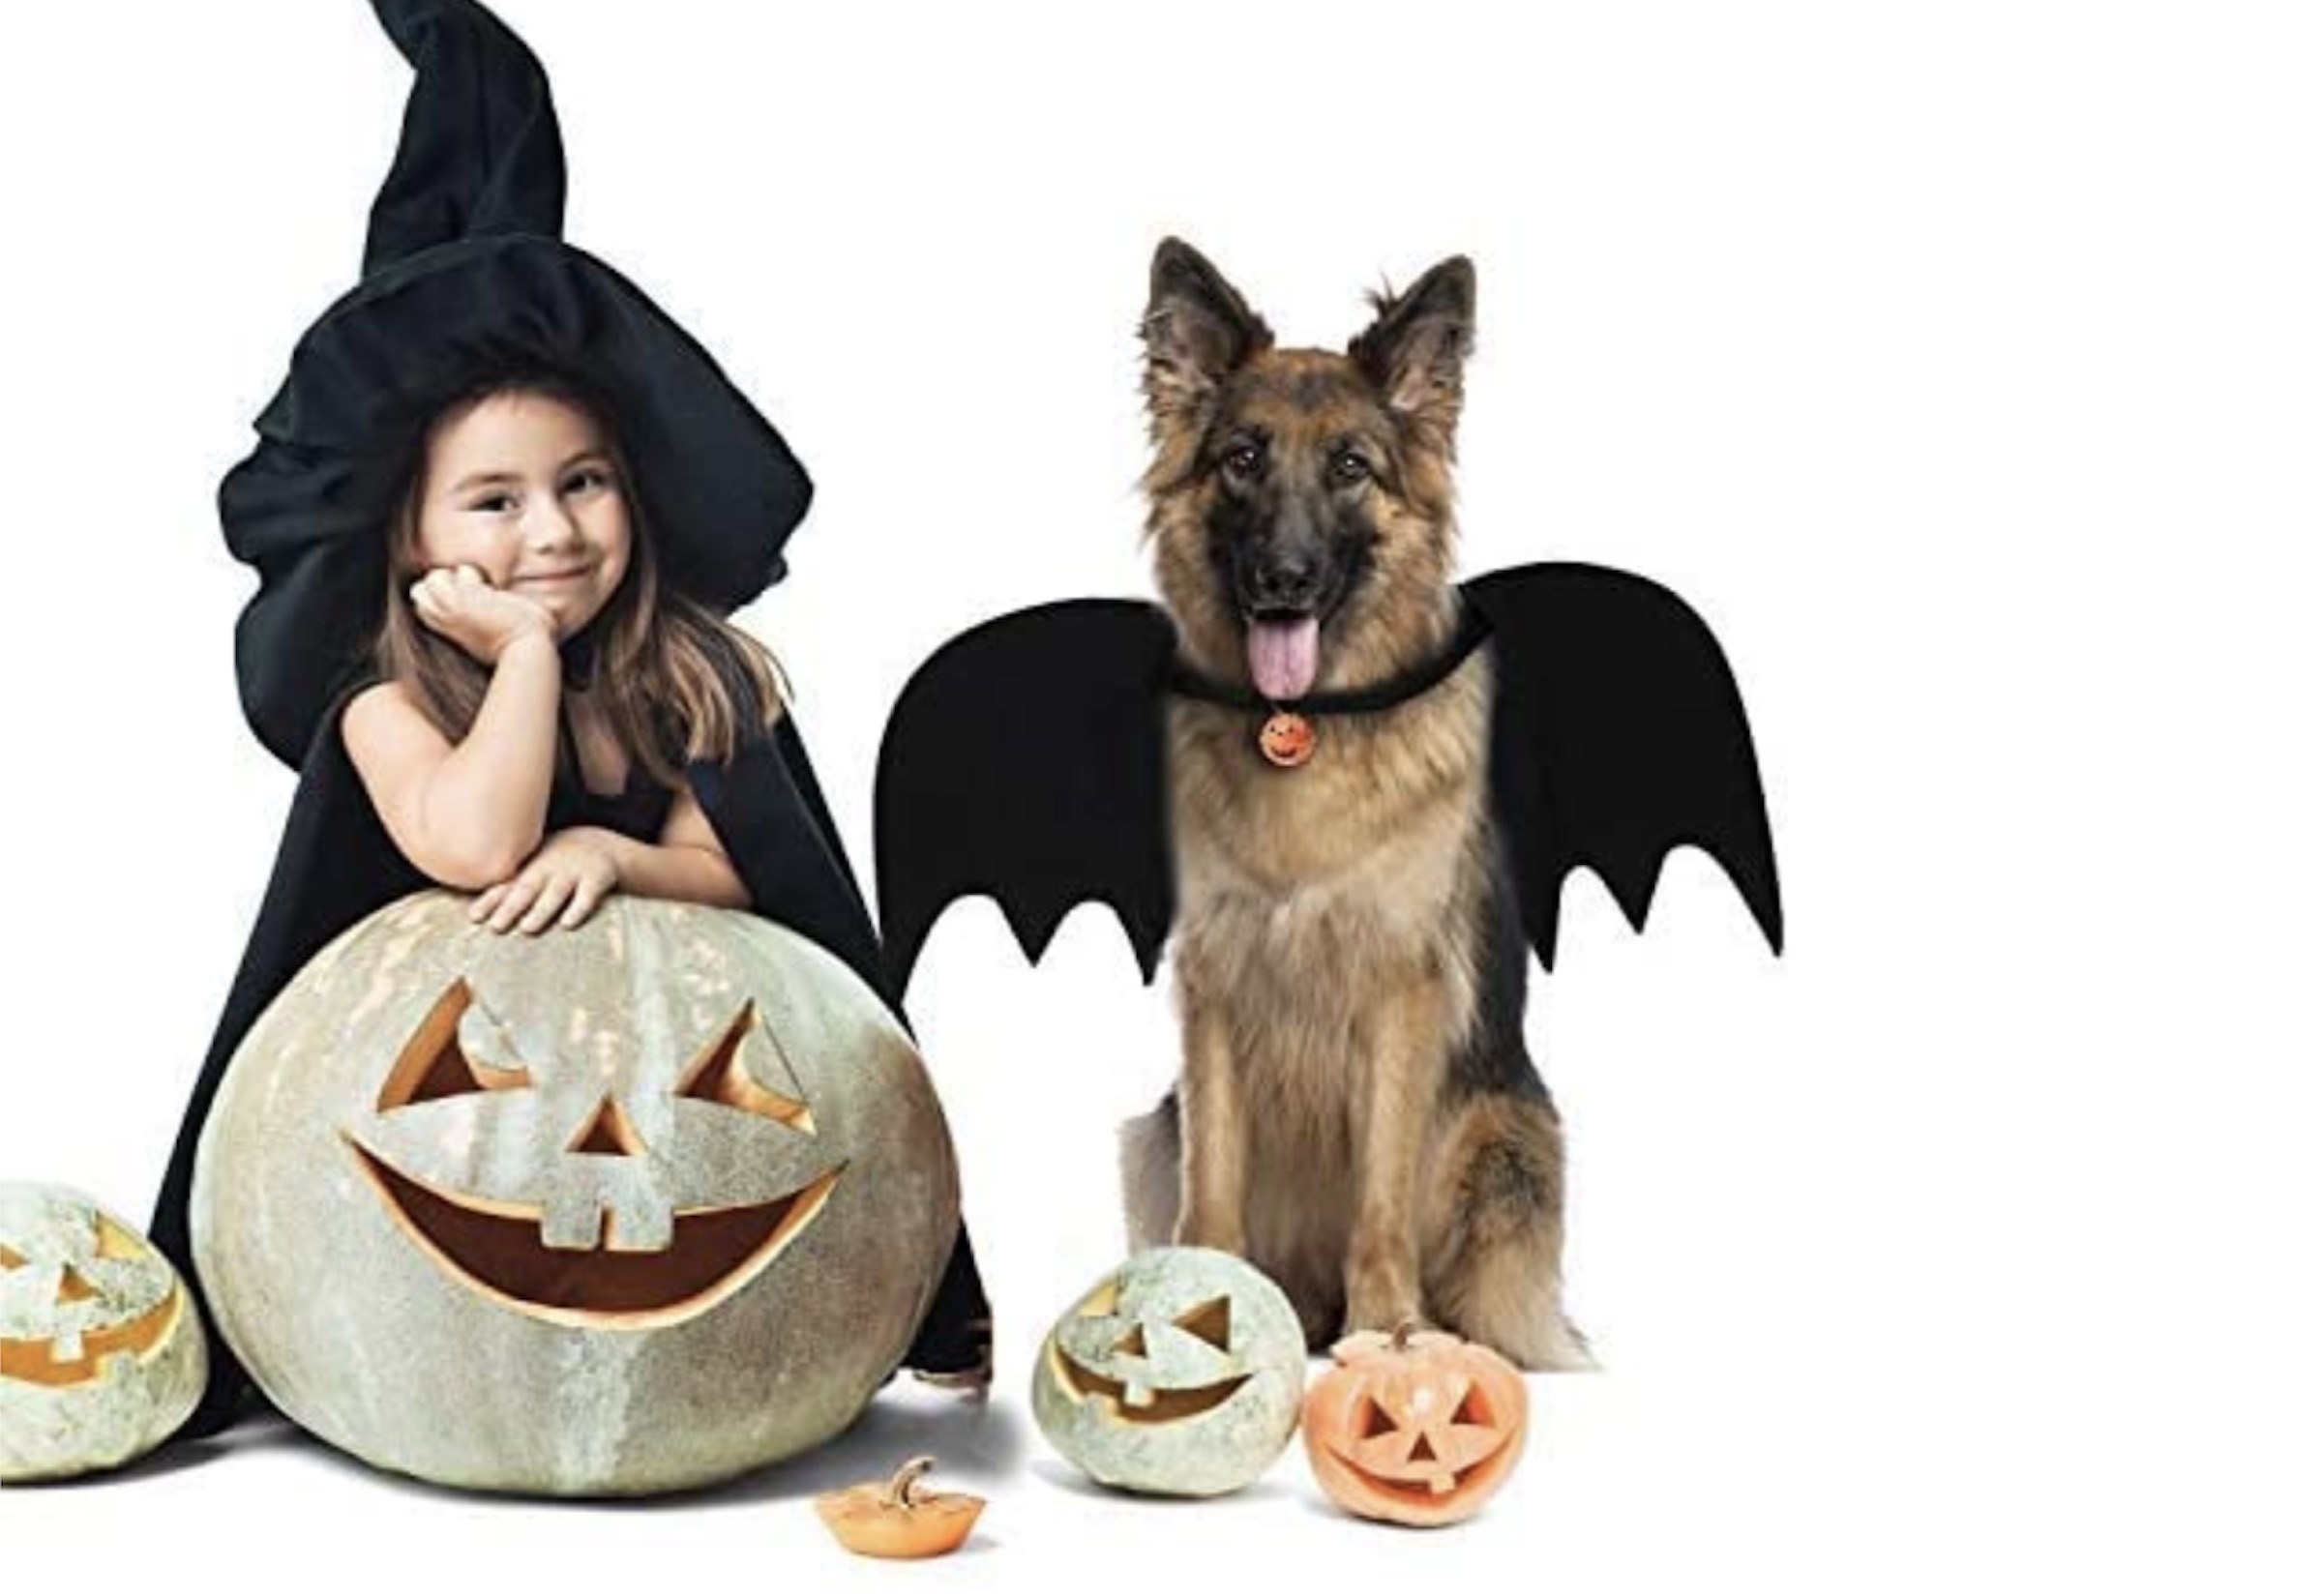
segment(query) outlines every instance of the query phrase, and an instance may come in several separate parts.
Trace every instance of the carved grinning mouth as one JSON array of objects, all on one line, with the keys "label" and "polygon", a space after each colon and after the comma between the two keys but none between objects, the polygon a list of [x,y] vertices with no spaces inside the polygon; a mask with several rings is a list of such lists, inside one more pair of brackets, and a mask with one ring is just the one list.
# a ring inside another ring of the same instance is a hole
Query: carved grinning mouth
[{"label": "carved grinning mouth", "polygon": [[1151,1390],[1143,1402],[1132,1402],[1126,1384],[1094,1374],[1052,1346],[1051,1353],[1059,1380],[1081,1401],[1103,1401],[1113,1417],[1139,1424],[1174,1422],[1211,1411],[1230,1400],[1250,1378],[1246,1374],[1208,1386]]},{"label": "carved grinning mouth", "polygon": [[670,1246],[652,1253],[615,1251],[606,1245],[580,1251],[549,1248],[539,1240],[543,1210],[535,1204],[489,1202],[441,1190],[402,1172],[348,1135],[341,1134],[402,1230],[446,1273],[513,1311],[556,1324],[602,1329],[650,1329],[680,1322],[712,1309],[753,1280],[823,1207],[842,1171],[834,1169],[795,1193],[761,1203],[682,1210],[674,1217]]},{"label": "carved grinning mouth", "polygon": [[1496,1456],[1460,1468],[1445,1469],[1431,1476],[1423,1483],[1384,1478],[1349,1461],[1349,1467],[1360,1477],[1366,1487],[1385,1494],[1419,1504],[1434,1503],[1451,1494],[1474,1476],[1491,1466],[1496,1460]]},{"label": "carved grinning mouth", "polygon": [[59,1343],[52,1339],[0,1338],[0,1376],[56,1388],[97,1381],[109,1358],[125,1355],[141,1360],[169,1335],[183,1310],[183,1288],[173,1288],[163,1304],[129,1324],[82,1334],[78,1357],[58,1357]]}]

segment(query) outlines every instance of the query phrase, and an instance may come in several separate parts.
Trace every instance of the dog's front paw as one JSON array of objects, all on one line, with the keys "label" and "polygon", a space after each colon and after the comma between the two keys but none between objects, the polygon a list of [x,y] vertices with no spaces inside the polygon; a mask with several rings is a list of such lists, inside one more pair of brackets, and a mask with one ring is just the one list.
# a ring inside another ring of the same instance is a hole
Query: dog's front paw
[{"label": "dog's front paw", "polygon": [[1429,1330],[1437,1327],[1415,1299],[1397,1294],[1382,1294],[1368,1299],[1351,1299],[1342,1327],[1342,1335],[1362,1332],[1391,1334],[1399,1329]]},{"label": "dog's front paw", "polygon": [[1368,1239],[1357,1236],[1345,1275],[1347,1329],[1389,1333],[1406,1324],[1426,1327],[1429,1322],[1424,1308],[1416,1261],[1406,1239],[1398,1234]]}]

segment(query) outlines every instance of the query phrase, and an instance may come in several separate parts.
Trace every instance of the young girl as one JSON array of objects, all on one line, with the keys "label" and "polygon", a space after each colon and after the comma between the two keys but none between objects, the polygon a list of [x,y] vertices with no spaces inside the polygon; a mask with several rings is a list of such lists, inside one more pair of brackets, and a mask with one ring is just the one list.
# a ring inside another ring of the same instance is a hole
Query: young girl
[{"label": "young girl", "polygon": [[[565,170],[548,85],[529,50],[473,0],[373,0],[379,18],[417,71],[396,163],[372,206],[362,281],[303,335],[252,454],[226,475],[219,498],[227,544],[260,580],[236,631],[236,666],[248,721],[300,778],[265,898],[183,1120],[150,1232],[203,1298],[189,1204],[203,1125],[233,1052],[278,992],[332,939],[387,902],[433,884],[474,893],[473,915],[497,933],[580,926],[614,890],[749,910],[819,943],[893,1004],[873,926],[766,653],[723,619],[784,576],[783,547],[810,500],[809,481],[782,439],[694,340],[624,278],[560,239]],[[989,1366],[989,1316],[965,1229],[905,1364],[978,1384]],[[186,1434],[230,1423],[250,1387],[227,1346],[213,1345],[211,1388]]]},{"label": "young girl", "polygon": [[[659,582],[652,541],[629,496],[630,468],[604,409],[567,379],[538,374],[490,382],[447,406],[426,430],[419,463],[393,521],[385,621],[371,658],[381,680],[353,696],[342,719],[346,750],[395,845],[432,881],[477,893],[470,917],[498,932],[580,926],[612,891],[746,908],[751,896],[680,770],[696,758],[729,763],[739,741],[782,712],[770,657],[752,637]],[[594,662],[584,680],[567,681],[567,654]],[[749,689],[741,703],[726,684],[738,677]]]}]

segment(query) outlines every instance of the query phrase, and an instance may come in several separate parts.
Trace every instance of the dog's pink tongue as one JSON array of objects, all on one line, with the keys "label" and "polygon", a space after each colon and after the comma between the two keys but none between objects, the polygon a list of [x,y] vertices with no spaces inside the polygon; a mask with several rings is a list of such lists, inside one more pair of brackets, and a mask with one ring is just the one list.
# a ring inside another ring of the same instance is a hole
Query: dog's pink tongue
[{"label": "dog's pink tongue", "polygon": [[1291,620],[1257,620],[1250,623],[1247,635],[1247,655],[1251,675],[1260,695],[1273,700],[1295,699],[1303,695],[1310,690],[1317,670],[1318,621],[1311,616]]}]

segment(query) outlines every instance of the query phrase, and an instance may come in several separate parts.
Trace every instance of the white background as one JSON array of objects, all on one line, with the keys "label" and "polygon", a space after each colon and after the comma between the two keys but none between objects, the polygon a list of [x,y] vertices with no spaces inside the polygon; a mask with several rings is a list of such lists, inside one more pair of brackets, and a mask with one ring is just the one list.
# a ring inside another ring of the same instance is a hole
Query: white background
[{"label": "white background", "polygon": [[[951,1113],[1002,1336],[993,1410],[889,1397],[841,1448],[708,1497],[640,1509],[502,1504],[395,1483],[280,1432],[93,1485],[0,1497],[9,1588],[147,1589],[180,1564],[244,1588],[725,1587],[1175,1588],[1260,1572],[1315,1590],[1456,1580],[1557,1590],[2315,1589],[2322,1314],[2317,1294],[2316,816],[2311,606],[2322,419],[2322,40],[2301,8],[2237,5],[1507,6],[825,7],[505,0],[554,80],[574,173],[568,235],[628,272],[705,342],[793,441],[821,489],[786,584],[745,617],[784,654],[843,830],[868,872],[870,777],[882,715],[912,665],[953,631],[1002,608],[1068,594],[1142,592],[1135,327],[1152,245],[1177,231],[1209,252],[1292,342],[1341,343],[1362,321],[1361,290],[1468,251],[1482,284],[1463,459],[1468,569],[1562,556],[1636,568],[1680,589],[1718,628],[1748,700],[1771,796],[1793,944],[1775,962],[1711,865],[1674,859],[1649,937],[1632,939],[1593,879],[1571,885],[1560,971],[1535,987],[1534,1029],[1572,1135],[1571,1299],[1608,1372],[1536,1381],[1533,1452],[1483,1521],[1435,1537],[1366,1528],[1327,1513],[1295,1451],[1252,1493],[1207,1507],[1107,1499],[1073,1485],[1031,1427],[1022,1392],[1038,1334],[1118,1253],[1110,1134],[1171,1072],[1173,1020],[1094,909],[1028,971],[986,903],[954,909],[924,962],[913,1008]],[[0,1058],[0,1175],[67,1180],[141,1218],[262,886],[290,785],[239,721],[229,634],[252,578],[223,551],[211,499],[307,322],[349,283],[406,89],[403,66],[355,0],[24,7],[0,56],[0,481],[5,481],[6,1055]],[[973,1555],[913,1576],[841,1559],[803,1498],[926,1445],[996,1499]]]}]

